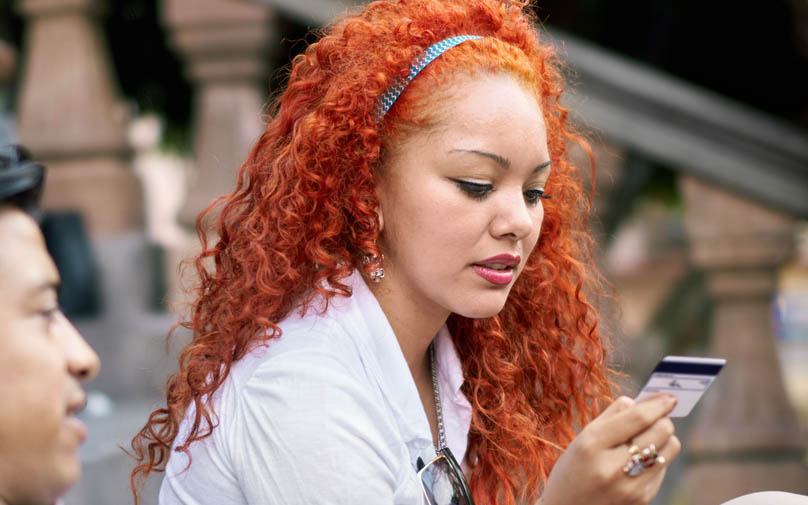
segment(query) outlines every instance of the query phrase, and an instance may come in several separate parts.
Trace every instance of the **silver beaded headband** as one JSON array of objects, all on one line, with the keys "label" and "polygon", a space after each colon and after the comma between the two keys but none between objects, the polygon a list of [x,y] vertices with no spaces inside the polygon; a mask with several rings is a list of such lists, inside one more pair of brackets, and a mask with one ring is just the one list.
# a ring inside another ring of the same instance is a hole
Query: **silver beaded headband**
[{"label": "silver beaded headband", "polygon": [[405,90],[407,86],[426,66],[447,50],[460,44],[468,40],[484,38],[482,36],[468,35],[461,35],[448,38],[434,44],[429,47],[420,55],[415,60],[411,67],[408,75],[403,78],[397,78],[393,83],[381,96],[374,115],[377,121],[381,121],[400,95]]}]

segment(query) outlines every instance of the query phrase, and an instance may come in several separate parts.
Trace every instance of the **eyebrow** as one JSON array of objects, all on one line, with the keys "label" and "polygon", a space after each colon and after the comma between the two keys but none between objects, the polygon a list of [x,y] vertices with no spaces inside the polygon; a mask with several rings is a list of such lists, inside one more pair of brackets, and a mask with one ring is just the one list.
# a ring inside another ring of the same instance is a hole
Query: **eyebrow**
[{"label": "eyebrow", "polygon": [[534,167],[534,172],[537,172],[549,167],[552,165],[552,161],[550,160],[547,161],[539,165],[535,168]]},{"label": "eyebrow", "polygon": [[[470,153],[487,158],[492,160],[502,167],[506,169],[510,168],[511,162],[506,158],[495,153],[471,149],[453,149],[449,152],[461,152]],[[551,166],[552,162],[549,160],[541,164],[534,168],[533,173],[537,172]]]}]

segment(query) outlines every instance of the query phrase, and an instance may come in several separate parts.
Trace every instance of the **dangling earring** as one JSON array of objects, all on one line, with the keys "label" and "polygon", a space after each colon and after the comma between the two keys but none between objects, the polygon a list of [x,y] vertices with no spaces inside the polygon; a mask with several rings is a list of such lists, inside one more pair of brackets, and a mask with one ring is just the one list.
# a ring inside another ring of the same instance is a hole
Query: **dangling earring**
[{"label": "dangling earring", "polygon": [[382,266],[382,262],[384,259],[383,253],[380,260],[378,256],[372,254],[368,254],[363,257],[363,264],[366,265],[371,263],[375,263],[378,265],[376,269],[372,270],[369,274],[370,279],[375,283],[379,283],[384,276],[384,270]]},{"label": "dangling earring", "polygon": [[370,276],[371,280],[375,283],[379,283],[384,276],[384,269],[380,267],[380,268],[371,271]]}]

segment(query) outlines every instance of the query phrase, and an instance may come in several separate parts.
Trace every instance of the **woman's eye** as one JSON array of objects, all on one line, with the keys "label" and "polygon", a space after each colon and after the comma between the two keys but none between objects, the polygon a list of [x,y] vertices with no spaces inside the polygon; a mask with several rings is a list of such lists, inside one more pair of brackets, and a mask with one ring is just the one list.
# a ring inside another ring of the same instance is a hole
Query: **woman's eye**
[{"label": "woman's eye", "polygon": [[483,199],[494,189],[492,184],[479,183],[457,179],[451,179],[457,184],[459,188],[469,196],[475,199]]},{"label": "woman's eye", "polygon": [[525,191],[524,196],[525,194],[525,199],[528,203],[533,204],[537,203],[541,199],[548,199],[552,198],[548,195],[545,195],[543,189],[532,189]]}]

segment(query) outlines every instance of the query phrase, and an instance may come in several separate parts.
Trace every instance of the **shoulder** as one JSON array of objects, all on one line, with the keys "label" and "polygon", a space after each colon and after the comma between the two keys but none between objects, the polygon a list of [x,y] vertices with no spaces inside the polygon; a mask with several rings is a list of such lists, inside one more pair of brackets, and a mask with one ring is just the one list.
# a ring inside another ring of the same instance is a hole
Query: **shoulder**
[{"label": "shoulder", "polygon": [[[363,489],[362,495],[372,502],[391,503],[393,496],[413,487],[402,484],[409,481],[411,472],[401,463],[408,461],[407,449],[398,430],[394,415],[364,368],[363,354],[355,340],[339,325],[325,320],[312,325],[310,321],[302,325],[285,325],[283,336],[266,347],[256,349],[234,368],[230,387],[222,392],[219,439],[230,455],[234,472],[242,482],[253,482],[244,489],[248,503],[271,494],[281,503],[306,503],[315,496],[343,496],[347,503],[357,496],[357,489]],[[270,480],[262,469],[272,469]],[[344,503],[339,498],[332,503]]]},{"label": "shoulder", "polygon": [[260,386],[268,382],[274,383],[292,380],[314,382],[325,380],[331,382],[350,377],[361,383],[375,382],[368,377],[368,369],[374,367],[375,352],[367,345],[374,337],[374,332],[364,320],[368,308],[360,296],[333,296],[326,306],[319,299],[303,314],[293,311],[279,325],[280,335],[257,344],[247,355],[233,365],[227,381],[236,389]]},{"label": "shoulder", "polygon": [[355,436],[382,431],[392,438],[395,423],[373,375],[365,367],[374,358],[363,345],[361,336],[341,319],[309,313],[304,317],[290,317],[281,323],[282,336],[254,349],[245,357],[234,364],[217,400],[221,421],[236,431],[255,431],[250,437],[270,438],[282,434],[285,439],[299,437],[302,445],[332,432],[335,426],[351,424]]},{"label": "shoulder", "polygon": [[304,381],[309,382],[327,379],[333,380],[345,376],[351,376],[362,383],[363,379],[363,351],[356,335],[352,328],[347,328],[339,320],[310,312],[304,317],[290,317],[280,323],[281,335],[258,344],[245,356],[233,364],[227,381],[230,387],[239,392],[245,389],[254,390],[268,384],[280,385],[292,381]]},{"label": "shoulder", "polygon": [[326,321],[312,326],[287,326],[282,337],[263,348],[256,349],[233,370],[234,395],[230,400],[238,410],[248,415],[272,417],[276,422],[293,424],[298,428],[335,418],[350,415],[361,421],[362,412],[376,419],[382,418],[385,405],[365,367],[366,357],[355,340],[339,325]]}]

